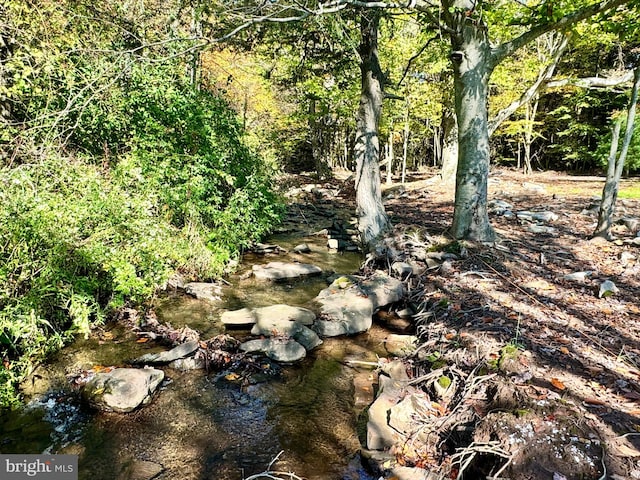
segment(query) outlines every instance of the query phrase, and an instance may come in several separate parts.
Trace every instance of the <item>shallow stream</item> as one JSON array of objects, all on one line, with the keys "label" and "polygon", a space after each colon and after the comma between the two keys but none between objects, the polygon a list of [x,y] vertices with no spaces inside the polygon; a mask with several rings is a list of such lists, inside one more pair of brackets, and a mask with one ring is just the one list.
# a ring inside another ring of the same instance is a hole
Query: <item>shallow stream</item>
[{"label": "shallow stream", "polygon": [[[283,367],[280,376],[261,383],[241,385],[202,371],[179,372],[168,368],[164,369],[168,379],[150,404],[130,414],[100,413],[83,406],[69,389],[65,374],[100,365],[125,365],[129,359],[163,348],[149,343],[137,343],[135,335],[117,326],[111,326],[87,340],[80,339],[64,350],[53,363],[39,368],[31,382],[32,401],[26,409],[0,417],[0,453],[68,453],[80,455],[79,479],[147,479],[159,465],[163,468],[157,479],[210,479],[239,480],[265,470],[272,460],[282,451],[273,468],[313,480],[348,479],[368,479],[357,458],[363,428],[362,407],[354,402],[354,375],[367,376],[369,372],[348,367],[346,360],[375,361],[377,355],[384,356],[383,340],[386,332],[375,326],[368,333],[348,338],[329,339],[299,364]],[[219,304],[213,304],[178,295],[159,299],[156,308],[159,319],[178,327],[187,325],[199,331],[203,340],[225,331],[219,317],[224,310],[272,305],[277,303],[304,306],[326,285],[325,279],[319,277],[291,283],[263,283],[243,274],[254,264],[275,260],[314,263],[326,271],[350,273],[358,269],[361,259],[356,253],[330,254],[320,241],[313,243],[313,238],[307,240],[313,251],[308,255],[246,256],[238,274],[231,277]],[[274,237],[273,241],[288,250],[294,240]],[[246,336],[248,332],[234,331],[235,336]]]}]

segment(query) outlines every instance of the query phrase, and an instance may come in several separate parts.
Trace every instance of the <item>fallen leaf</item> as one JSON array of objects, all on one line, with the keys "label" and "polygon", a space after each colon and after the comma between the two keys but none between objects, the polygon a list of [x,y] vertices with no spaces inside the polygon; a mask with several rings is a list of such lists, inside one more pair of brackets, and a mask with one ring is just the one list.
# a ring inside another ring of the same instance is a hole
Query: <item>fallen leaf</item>
[{"label": "fallen leaf", "polygon": [[455,338],[456,336],[456,334],[454,333],[448,333],[445,335],[445,339],[447,340],[451,340]]},{"label": "fallen leaf", "polygon": [[551,378],[550,382],[556,389],[561,390],[561,391],[566,389],[566,387],[564,383],[558,379],[554,377],[555,378]]},{"label": "fallen leaf", "polygon": [[226,375],[225,374],[225,379],[229,381],[236,381],[240,376],[236,373],[230,373]]},{"label": "fallen leaf", "polygon": [[607,404],[605,401],[595,398],[586,398],[584,401],[584,403],[590,405],[594,405],[603,406]]},{"label": "fallen leaf", "polygon": [[568,348],[563,346],[559,349],[562,354],[567,355],[570,353],[568,349]]},{"label": "fallen leaf", "polygon": [[136,343],[145,343],[149,341],[149,338],[147,337],[142,337],[138,339],[137,338]]}]

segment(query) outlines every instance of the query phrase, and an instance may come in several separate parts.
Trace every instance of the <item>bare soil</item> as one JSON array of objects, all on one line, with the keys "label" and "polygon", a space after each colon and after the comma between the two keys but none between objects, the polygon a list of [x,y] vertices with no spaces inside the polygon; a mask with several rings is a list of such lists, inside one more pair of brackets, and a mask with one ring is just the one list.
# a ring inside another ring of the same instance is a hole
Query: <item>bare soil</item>
[{"label": "bare soil", "polygon": [[[555,229],[548,233],[531,233],[530,223],[515,216],[492,214],[490,219],[500,239],[492,246],[453,241],[446,236],[453,214],[453,187],[431,180],[433,171],[412,177],[408,183],[385,186],[385,206],[395,227],[390,241],[404,259],[416,260],[410,249],[418,245],[455,253],[455,257],[406,280],[409,293],[407,304],[417,311],[416,329],[422,343],[417,355],[407,361],[407,367],[415,377],[438,368],[450,369],[466,387],[482,378],[482,388],[468,388],[448,403],[441,402],[441,416],[450,416],[447,428],[439,428],[437,438],[408,453],[396,452],[398,462],[442,473],[443,478],[480,479],[490,478],[535,479],[640,479],[640,246],[631,242],[637,233],[620,224],[613,227],[614,241],[591,241],[597,217],[585,213],[601,193],[604,179],[596,177],[577,177],[555,172],[538,173],[527,177],[509,170],[494,170],[489,179],[489,198],[504,200],[513,206],[512,211],[554,212],[558,218],[541,225]],[[640,200],[618,200],[617,216],[640,218]],[[351,182],[342,183],[337,200],[348,206],[353,202]],[[619,290],[613,295],[599,297],[600,285],[606,280],[613,281]],[[577,272],[590,272],[583,280],[569,280],[564,276]]]}]

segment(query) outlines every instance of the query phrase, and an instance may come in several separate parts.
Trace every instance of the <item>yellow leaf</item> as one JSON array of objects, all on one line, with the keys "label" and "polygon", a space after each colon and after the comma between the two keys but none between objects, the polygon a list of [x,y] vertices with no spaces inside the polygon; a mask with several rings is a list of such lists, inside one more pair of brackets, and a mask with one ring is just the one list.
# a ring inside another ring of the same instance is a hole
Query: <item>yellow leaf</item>
[{"label": "yellow leaf", "polygon": [[568,355],[569,353],[569,352],[568,348],[563,346],[563,347],[560,348],[560,352],[565,355]]},{"label": "yellow leaf", "polygon": [[566,387],[563,382],[558,379],[554,377],[555,378],[551,378],[550,382],[556,389],[561,390],[561,391],[566,389]]},{"label": "yellow leaf", "polygon": [[235,381],[239,379],[241,377],[236,373],[230,373],[225,376],[225,378],[226,380],[231,381]]}]

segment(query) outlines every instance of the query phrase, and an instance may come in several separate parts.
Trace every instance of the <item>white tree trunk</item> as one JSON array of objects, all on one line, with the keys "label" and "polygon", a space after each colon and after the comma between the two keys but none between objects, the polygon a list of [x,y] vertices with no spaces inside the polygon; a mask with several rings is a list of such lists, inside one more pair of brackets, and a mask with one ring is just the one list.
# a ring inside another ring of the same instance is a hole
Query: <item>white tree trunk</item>
[{"label": "white tree trunk", "polygon": [[633,134],[640,84],[640,67],[636,67],[634,74],[634,80],[631,97],[627,112],[627,123],[621,151],[617,155],[618,140],[622,122],[621,118],[617,120],[614,126],[612,137],[612,143],[608,159],[607,178],[603,189],[602,200],[599,211],[598,224],[594,232],[594,236],[609,238],[611,225],[621,177]]},{"label": "white tree trunk", "polygon": [[459,150],[452,235],[457,239],[466,239],[485,242],[495,241],[495,234],[490,224],[487,211],[487,190],[490,152],[489,145],[487,101],[488,97],[488,81],[492,70],[489,45],[486,28],[481,19],[470,19],[468,12],[474,12],[475,2],[471,0],[454,0],[445,4],[447,15],[447,22],[451,30],[458,33],[451,35],[452,52],[451,57],[454,69],[455,108],[458,125],[458,146]]},{"label": "white tree trunk", "polygon": [[354,154],[356,163],[356,215],[358,219],[358,227],[364,248],[368,250],[374,246],[376,241],[389,227],[389,221],[382,202],[380,172],[379,168],[380,148],[378,135],[383,96],[383,75],[379,63],[377,49],[377,36],[379,12],[375,10],[362,11],[361,22],[361,43],[360,47],[362,88],[356,122],[357,126]]}]

